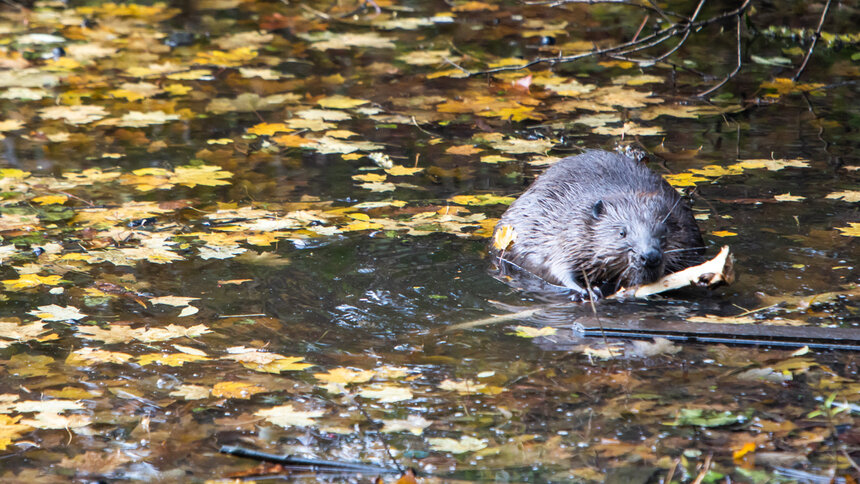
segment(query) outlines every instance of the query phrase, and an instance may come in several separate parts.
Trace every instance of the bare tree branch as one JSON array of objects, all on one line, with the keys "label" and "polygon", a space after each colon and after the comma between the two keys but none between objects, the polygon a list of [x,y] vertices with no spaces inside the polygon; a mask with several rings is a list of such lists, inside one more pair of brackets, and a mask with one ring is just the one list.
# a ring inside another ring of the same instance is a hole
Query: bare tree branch
[{"label": "bare tree branch", "polygon": [[813,36],[811,44],[801,65],[797,72],[793,77],[792,80],[796,82],[800,77],[806,68],[811,55],[820,36],[824,21],[829,9],[832,0],[828,0],[822,11],[818,26]]},{"label": "bare tree branch", "polygon": [[[538,57],[519,66],[504,66],[470,73],[471,76],[491,74],[500,72],[522,70],[541,64],[555,65],[575,61],[580,59],[604,55],[608,55],[615,58],[658,45],[680,34],[685,34],[679,45],[686,39],[690,32],[732,17],[737,17],[739,23],[741,16],[749,6],[752,0],[745,0],[738,8],[702,21],[695,21],[704,4],[704,0],[700,0],[695,13],[684,23],[674,23],[652,34],[613,46],[573,55],[553,57]],[[568,3],[619,3],[627,5],[636,5],[625,1],[595,0],[560,0],[548,4],[552,5]],[[663,59],[675,52],[677,48],[655,59]],[[657,61],[652,59],[643,61],[645,63],[652,63]]]},{"label": "bare tree branch", "polygon": [[711,88],[697,95],[699,97],[705,97],[720,88],[739,72],[742,65],[741,40],[741,17],[740,14],[737,18],[737,64],[735,69],[730,73],[720,82]]}]

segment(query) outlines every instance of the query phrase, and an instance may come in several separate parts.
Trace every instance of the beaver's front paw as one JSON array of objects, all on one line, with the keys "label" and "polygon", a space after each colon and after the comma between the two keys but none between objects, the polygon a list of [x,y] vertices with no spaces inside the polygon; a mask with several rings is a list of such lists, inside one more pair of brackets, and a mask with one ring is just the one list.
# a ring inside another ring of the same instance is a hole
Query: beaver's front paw
[{"label": "beaver's front paw", "polygon": [[597,287],[591,287],[590,290],[579,288],[575,290],[571,290],[571,293],[569,299],[574,302],[578,302],[580,303],[588,301],[597,301],[603,298],[602,291]]}]

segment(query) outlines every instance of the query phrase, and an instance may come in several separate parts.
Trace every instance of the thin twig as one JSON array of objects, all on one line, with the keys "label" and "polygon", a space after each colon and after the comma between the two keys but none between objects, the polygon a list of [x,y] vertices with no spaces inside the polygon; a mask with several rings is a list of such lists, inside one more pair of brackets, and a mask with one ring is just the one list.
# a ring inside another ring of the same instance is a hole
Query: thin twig
[{"label": "thin twig", "polygon": [[646,15],[636,32],[631,41],[635,41],[639,38],[638,37],[647,23],[650,18],[650,15]]},{"label": "thin twig", "polygon": [[[674,36],[684,32],[698,29],[735,16],[739,18],[749,6],[753,0],[745,0],[743,4],[735,9],[705,20],[683,24],[675,23],[659,31],[634,41],[630,41],[610,47],[573,55],[554,57],[538,57],[520,66],[504,66],[470,73],[471,76],[483,75],[509,71],[523,70],[541,64],[554,65],[602,55],[613,54],[629,49],[626,53],[632,52],[657,45]],[[611,2],[584,0],[575,2],[563,2],[557,4],[570,3],[629,3],[623,2]],[[648,47],[640,47],[644,45]]]},{"label": "thin twig", "polygon": [[792,79],[795,83],[798,80],[804,71],[811,56],[821,32],[825,18],[828,12],[832,0],[828,0],[824,7],[816,30],[813,36],[811,44],[801,65],[797,72]]},{"label": "thin twig", "polygon": [[741,17],[740,14],[737,18],[737,67],[720,82],[711,88],[697,95],[699,97],[705,97],[717,90],[725,84],[740,71],[742,64],[741,39]]},{"label": "thin twig", "polygon": [[[552,7],[556,7],[568,4],[584,4],[588,5],[605,4],[614,4],[632,7],[658,13],[658,10],[651,5],[643,4],[627,0],[552,0],[550,1],[541,1],[525,2],[525,4],[534,6],[536,5]],[[663,10],[663,14],[670,15],[679,18],[684,18],[683,15],[671,11]]]},{"label": "thin twig", "polygon": [[705,462],[701,471],[693,482],[693,484],[701,484],[708,472],[711,466],[711,462],[713,455],[709,454],[706,458]]}]

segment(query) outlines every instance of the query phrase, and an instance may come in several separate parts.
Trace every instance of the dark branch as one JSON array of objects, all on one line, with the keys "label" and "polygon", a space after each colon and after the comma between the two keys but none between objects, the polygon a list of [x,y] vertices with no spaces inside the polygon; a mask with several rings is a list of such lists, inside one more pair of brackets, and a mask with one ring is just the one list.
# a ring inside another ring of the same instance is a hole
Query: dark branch
[{"label": "dark branch", "polygon": [[724,85],[740,71],[742,64],[741,41],[741,17],[740,14],[737,18],[737,64],[735,69],[730,73],[720,82],[711,88],[703,92],[698,94],[698,97],[705,97],[718,89]]},{"label": "dark branch", "polygon": [[[741,16],[749,6],[752,0],[745,0],[743,4],[735,9],[705,20],[695,21],[705,1],[701,0],[695,12],[685,23],[675,23],[650,35],[613,46],[573,55],[553,57],[538,57],[520,66],[504,66],[471,73],[472,76],[527,69],[536,65],[543,64],[553,65],[575,61],[580,59],[604,55],[608,55],[615,58],[658,45],[679,34],[685,34],[679,45],[686,39],[690,32],[732,17],[737,17],[739,23]],[[553,5],[567,3],[619,3],[627,5],[636,5],[622,1],[593,0],[560,0],[548,4]],[[676,48],[671,50],[666,54],[656,59],[663,59],[677,50]],[[653,59],[644,61],[644,63],[652,63],[657,61]]]},{"label": "dark branch", "polygon": [[797,72],[793,77],[793,81],[797,82],[805,69],[811,56],[821,32],[825,18],[828,12],[832,0],[828,0],[824,7],[820,18],[818,26],[813,36],[811,44],[801,65]]}]

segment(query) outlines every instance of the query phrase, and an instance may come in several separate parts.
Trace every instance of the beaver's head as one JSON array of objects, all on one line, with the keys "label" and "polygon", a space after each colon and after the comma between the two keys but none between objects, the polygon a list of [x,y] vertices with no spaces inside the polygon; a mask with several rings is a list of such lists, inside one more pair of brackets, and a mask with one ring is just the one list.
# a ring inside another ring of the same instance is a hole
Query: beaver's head
[{"label": "beaver's head", "polygon": [[590,219],[591,223],[591,241],[595,258],[590,277],[598,283],[608,284],[615,283],[615,289],[654,282],[664,275],[666,266],[664,255],[669,229],[667,225],[668,214],[673,208],[658,197],[645,194],[596,201],[591,207]]}]

